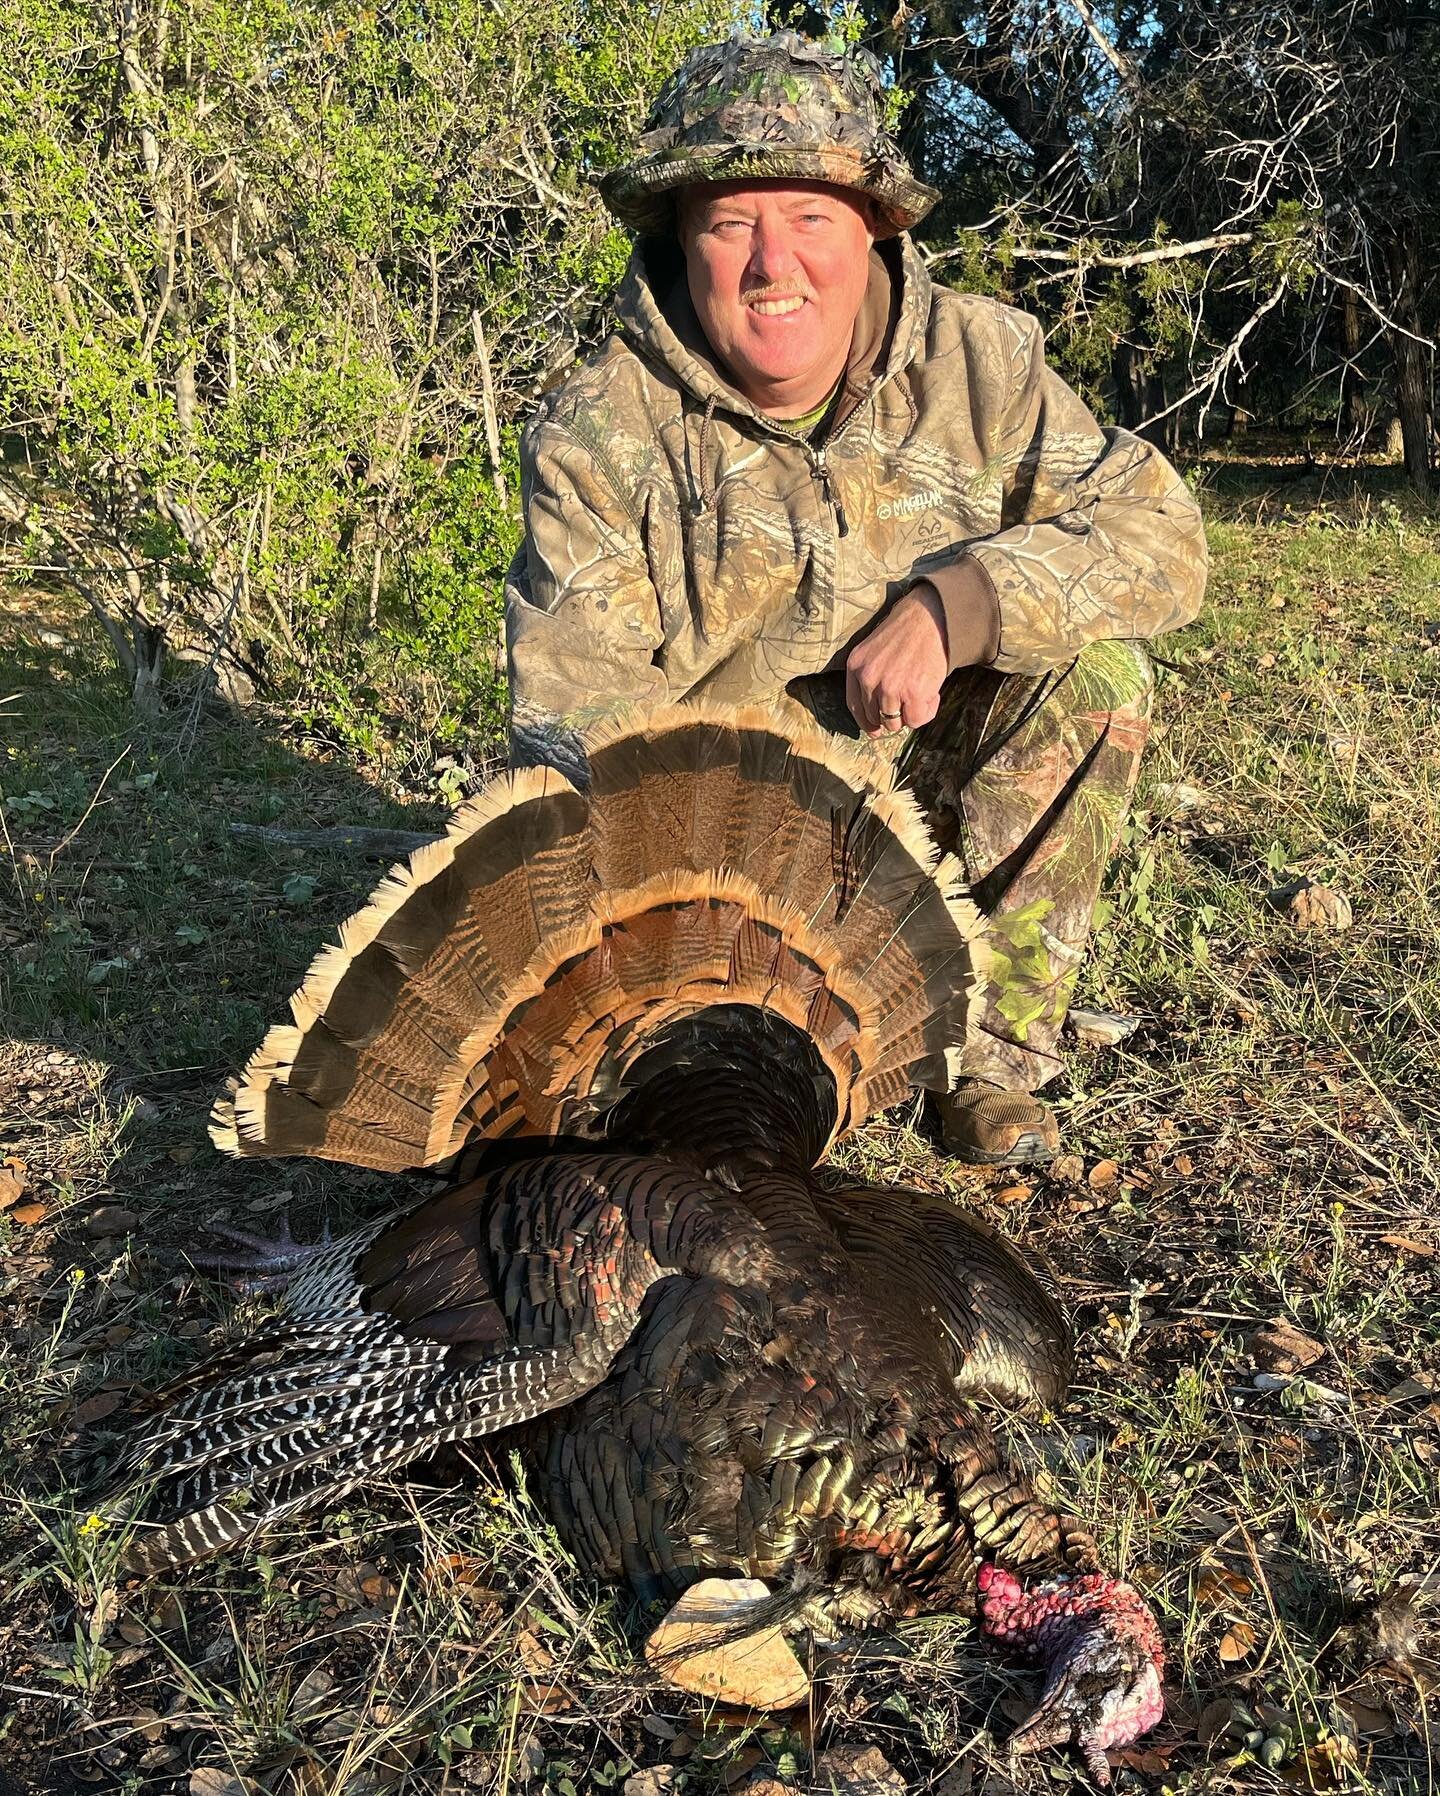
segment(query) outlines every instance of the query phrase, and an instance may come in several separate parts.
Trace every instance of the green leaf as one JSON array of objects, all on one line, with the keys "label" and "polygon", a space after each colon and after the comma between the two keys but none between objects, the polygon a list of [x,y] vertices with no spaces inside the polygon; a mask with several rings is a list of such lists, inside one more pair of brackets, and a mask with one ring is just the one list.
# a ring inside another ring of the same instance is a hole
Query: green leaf
[{"label": "green leaf", "polygon": [[314,897],[318,883],[316,877],[310,874],[299,872],[293,872],[285,878],[282,887],[282,896],[285,903],[294,908],[302,908],[308,905]]}]

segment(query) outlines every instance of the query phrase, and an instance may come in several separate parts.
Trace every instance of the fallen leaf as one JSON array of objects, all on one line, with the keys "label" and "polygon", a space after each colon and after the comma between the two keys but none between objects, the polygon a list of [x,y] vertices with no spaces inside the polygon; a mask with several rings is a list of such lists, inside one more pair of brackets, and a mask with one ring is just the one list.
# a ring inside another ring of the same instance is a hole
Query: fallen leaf
[{"label": "fallen leaf", "polygon": [[312,1717],[327,1705],[335,1684],[333,1676],[322,1668],[317,1667],[307,1672],[293,1692],[291,1698],[292,1712],[300,1717]]},{"label": "fallen leaf", "polygon": [[522,1628],[515,1634],[515,1648],[522,1663],[531,1674],[537,1676],[550,1670],[555,1664],[555,1657],[542,1643],[534,1631],[528,1628]]},{"label": "fallen leaf", "polygon": [[521,1683],[517,1688],[517,1703],[522,1712],[544,1715],[562,1713],[574,1707],[573,1699],[567,1690],[557,1682],[547,1680]]},{"label": "fallen leaf", "polygon": [[1062,1184],[1071,1184],[1078,1183],[1084,1175],[1084,1163],[1080,1155],[1071,1153],[1059,1156],[1050,1164],[1049,1175],[1055,1181]]},{"label": "fallen leaf", "polygon": [[1437,1250],[1433,1245],[1427,1244],[1402,1234],[1387,1234],[1380,1237],[1381,1244],[1388,1246],[1399,1252],[1426,1259],[1434,1258]]},{"label": "fallen leaf", "polygon": [[362,1577],[359,1583],[361,1594],[366,1602],[378,1608],[393,1609],[400,1598],[400,1587],[392,1580],[380,1572],[373,1572],[369,1575]]},{"label": "fallen leaf", "polygon": [[427,1563],[422,1574],[425,1582],[433,1588],[453,1593],[469,1603],[482,1607],[499,1604],[500,1593],[492,1586],[479,1563],[470,1556],[458,1553],[443,1556]]},{"label": "fallen leaf", "polygon": [[1227,1734],[1235,1713],[1235,1704],[1229,1698],[1218,1698],[1210,1703],[1201,1711],[1196,1724],[1196,1739],[1202,1747]]},{"label": "fallen leaf", "polygon": [[1244,1660],[1253,1650],[1257,1640],[1256,1628],[1245,1622],[1237,1622],[1229,1629],[1220,1642],[1218,1650],[1221,1661],[1228,1664]]},{"label": "fallen leaf", "polygon": [[1327,1348],[1283,1318],[1277,1318],[1265,1324],[1251,1335],[1248,1348],[1258,1368],[1272,1373],[1291,1374],[1308,1369],[1324,1357]]},{"label": "fallen leaf", "polygon": [[193,1161],[197,1152],[196,1146],[192,1144],[183,1144],[168,1150],[168,1157],[174,1164],[185,1165]]},{"label": "fallen leaf", "polygon": [[1027,1184],[1019,1183],[1005,1188],[995,1194],[994,1201],[1002,1206],[1008,1206],[1025,1201],[1033,1195],[1033,1187]]},{"label": "fallen leaf", "polygon": [[46,1205],[36,1200],[17,1205],[8,1212],[12,1220],[24,1227],[31,1227],[41,1222],[46,1214]]},{"label": "fallen leaf", "polygon": [[1107,1755],[1109,1764],[1126,1768],[1151,1776],[1163,1775],[1168,1769],[1170,1758],[1178,1747],[1179,1742],[1170,1742],[1162,1746],[1130,1747],[1110,1750]]},{"label": "fallen leaf", "polygon": [[1346,1736],[1334,1734],[1322,1741],[1305,1747],[1281,1773],[1285,1784],[1307,1790],[1337,1789],[1351,1785],[1360,1758],[1354,1742]]},{"label": "fallen leaf", "polygon": [[200,1767],[190,1773],[189,1796],[262,1796],[259,1785],[227,1769],[216,1767]]},{"label": "fallen leaf", "polygon": [[662,1796],[673,1789],[680,1772],[672,1765],[661,1765],[641,1768],[627,1776],[622,1787],[623,1796]]},{"label": "fallen leaf", "polygon": [[124,1395],[121,1391],[112,1390],[99,1393],[79,1404],[71,1413],[69,1420],[75,1427],[85,1427],[101,1420],[113,1413],[122,1404]]},{"label": "fallen leaf", "polygon": [[1253,1585],[1246,1577],[1225,1567],[1208,1566],[1201,1569],[1196,1580],[1193,1599],[1196,1604],[1206,1606],[1218,1606],[1233,1598],[1244,1598],[1252,1593]]},{"label": "fallen leaf", "polygon": [[907,1786],[903,1777],[886,1760],[878,1747],[871,1745],[845,1745],[831,1748],[821,1754],[816,1763],[814,1781],[819,1788],[836,1796],[903,1796]]},{"label": "fallen leaf", "polygon": [[184,1607],[178,1595],[174,1592],[167,1592],[157,1603],[150,1616],[150,1620],[157,1629],[163,1631],[170,1631],[183,1625],[186,1619]]},{"label": "fallen leaf", "polygon": [[1119,1170],[1115,1160],[1107,1159],[1098,1162],[1091,1168],[1086,1181],[1090,1188],[1097,1191],[1107,1189],[1116,1183]]},{"label": "fallen leaf", "polygon": [[761,1761],[763,1754],[760,1748],[752,1744],[742,1747],[726,1765],[722,1774],[723,1782],[727,1788],[732,1788],[748,1775]]},{"label": "fallen leaf", "polygon": [[0,1163],[0,1211],[11,1208],[24,1194],[28,1185],[28,1169],[25,1161],[15,1156],[7,1156]]},{"label": "fallen leaf", "polygon": [[1378,1706],[1352,1696],[1338,1698],[1339,1705],[1348,1717],[1359,1735],[1388,1736],[1397,1732],[1396,1714],[1387,1706]]}]

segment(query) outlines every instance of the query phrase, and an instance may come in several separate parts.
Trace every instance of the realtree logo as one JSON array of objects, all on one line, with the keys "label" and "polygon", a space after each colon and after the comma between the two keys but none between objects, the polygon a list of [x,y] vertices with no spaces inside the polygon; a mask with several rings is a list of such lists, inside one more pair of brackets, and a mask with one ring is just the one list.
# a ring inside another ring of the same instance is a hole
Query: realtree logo
[{"label": "realtree logo", "polygon": [[943,503],[942,495],[936,488],[910,494],[894,500],[882,500],[877,507],[877,517],[881,519],[912,517],[924,511],[938,507]]}]

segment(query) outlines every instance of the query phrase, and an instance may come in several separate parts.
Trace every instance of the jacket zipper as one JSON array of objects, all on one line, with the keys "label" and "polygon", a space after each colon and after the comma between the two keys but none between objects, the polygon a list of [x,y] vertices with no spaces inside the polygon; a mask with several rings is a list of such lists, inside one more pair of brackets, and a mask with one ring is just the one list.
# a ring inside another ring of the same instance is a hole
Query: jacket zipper
[{"label": "jacket zipper", "polygon": [[[818,450],[801,440],[800,446],[809,460],[812,476],[820,487],[823,500],[833,513],[838,537],[845,538],[849,533],[848,518],[836,492],[827,459],[828,450],[849,427],[851,422],[885,382],[883,378],[873,382],[849,413]],[[768,427],[776,438],[794,443],[796,439],[771,425],[761,414],[752,412],[751,416]],[[705,508],[704,494],[697,494],[692,503],[692,514],[698,516]],[[663,369],[664,363],[656,363]]]},{"label": "jacket zipper", "polygon": [[824,500],[832,509],[836,520],[837,536],[842,539],[848,535],[848,521],[843,506],[840,502],[834,488],[830,471],[826,458],[826,452],[823,448],[812,453],[812,469],[819,482]]},{"label": "jacket zipper", "polygon": [[842,539],[848,535],[848,519],[836,493],[827,459],[828,451],[839,439],[884,382],[883,378],[872,383],[849,413],[829,435],[820,449],[811,449],[808,444],[803,445],[811,463],[812,475],[819,483],[824,501],[832,509],[836,522],[837,536]]}]

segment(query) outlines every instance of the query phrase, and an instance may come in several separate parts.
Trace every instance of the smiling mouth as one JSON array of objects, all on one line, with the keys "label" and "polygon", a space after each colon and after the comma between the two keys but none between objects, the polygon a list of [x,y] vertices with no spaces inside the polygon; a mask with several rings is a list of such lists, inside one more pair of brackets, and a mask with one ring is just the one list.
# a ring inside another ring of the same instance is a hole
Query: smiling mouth
[{"label": "smiling mouth", "polygon": [[790,296],[783,298],[775,298],[748,302],[751,310],[762,316],[782,316],[798,311],[807,303],[803,296]]}]

